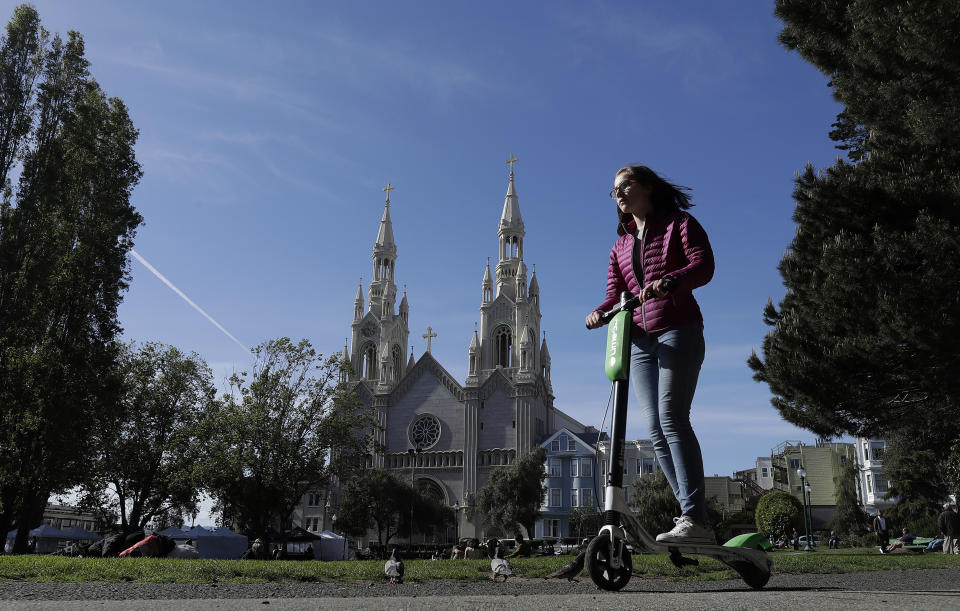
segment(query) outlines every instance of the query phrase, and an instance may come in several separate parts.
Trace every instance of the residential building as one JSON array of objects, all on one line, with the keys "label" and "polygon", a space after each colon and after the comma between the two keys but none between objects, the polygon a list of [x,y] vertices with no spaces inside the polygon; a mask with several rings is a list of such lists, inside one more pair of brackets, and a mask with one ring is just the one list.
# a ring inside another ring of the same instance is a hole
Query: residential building
[{"label": "residential building", "polygon": [[82,512],[76,507],[67,505],[47,504],[43,513],[42,523],[62,530],[66,530],[74,526],[78,526],[90,532],[101,534],[100,525],[94,515],[86,512]]},{"label": "residential building", "polygon": [[883,463],[886,443],[883,439],[856,438],[854,445],[856,462],[858,469],[857,487],[859,500],[864,509],[868,514],[875,515],[877,511],[891,506],[896,503],[896,499],[884,499],[888,489],[888,481],[885,475]]},{"label": "residential building", "polygon": [[843,465],[850,461],[855,461],[853,444],[819,440],[813,445],[806,445],[799,441],[784,441],[771,451],[771,465],[775,489],[791,493],[803,502],[801,479],[797,470],[802,466],[806,472],[805,482],[810,488],[808,497],[811,510],[811,520],[815,529],[826,529],[832,519],[836,500],[836,489],[834,478],[841,474]]},{"label": "residential building", "polygon": [[744,482],[725,476],[715,475],[705,477],[705,497],[708,503],[714,503],[725,512],[732,513],[743,511],[745,506]]},{"label": "residential building", "polygon": [[764,490],[772,490],[774,486],[773,470],[772,465],[772,460],[770,456],[757,457],[755,469],[756,473],[756,481],[760,488]]},{"label": "residential building", "polygon": [[590,428],[587,432],[573,432],[566,428],[562,428],[548,437],[540,445],[546,449],[546,476],[547,493],[541,508],[540,517],[536,522],[534,538],[575,536],[570,520],[570,510],[591,508],[598,513],[603,512],[600,498],[602,483],[596,447],[598,440],[607,440],[607,435]]},{"label": "residential building", "polygon": [[[659,464],[656,458],[651,439],[625,441],[624,450],[623,477],[623,483],[625,498],[628,504],[633,502],[634,484],[641,476],[651,474],[660,470]],[[607,468],[610,463],[609,456],[609,442],[603,440],[598,446],[600,454],[600,472],[603,485],[600,491],[600,504],[604,503]]]}]

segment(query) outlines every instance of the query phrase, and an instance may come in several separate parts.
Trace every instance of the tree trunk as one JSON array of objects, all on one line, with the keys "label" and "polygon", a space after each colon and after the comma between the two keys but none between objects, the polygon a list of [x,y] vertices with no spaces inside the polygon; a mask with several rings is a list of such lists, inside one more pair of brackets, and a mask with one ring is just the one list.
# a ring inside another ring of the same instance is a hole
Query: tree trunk
[{"label": "tree trunk", "polygon": [[25,500],[17,517],[18,526],[12,552],[15,554],[22,554],[27,551],[29,532],[34,524],[38,524],[42,523],[42,518],[48,495],[44,493],[40,494],[28,494],[24,495]]}]

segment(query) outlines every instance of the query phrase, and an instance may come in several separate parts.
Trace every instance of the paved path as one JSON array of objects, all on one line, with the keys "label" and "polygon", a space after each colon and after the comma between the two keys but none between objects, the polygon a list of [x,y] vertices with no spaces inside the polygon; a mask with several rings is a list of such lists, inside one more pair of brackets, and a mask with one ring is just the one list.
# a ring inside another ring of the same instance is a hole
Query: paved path
[{"label": "paved path", "polygon": [[237,584],[215,585],[167,584],[39,584],[20,582],[0,582],[0,609],[86,610],[93,607],[107,611],[137,609],[159,610],[244,609],[276,609],[293,610],[325,608],[350,609],[513,609],[601,609],[605,611],[637,608],[691,610],[706,609],[889,609],[960,609],[960,569],[909,571],[884,571],[835,575],[774,575],[764,591],[751,590],[738,580],[701,582],[677,582],[636,578],[621,593],[598,591],[589,580],[576,583],[539,580],[514,580],[506,584],[438,582],[392,586],[385,584]]}]

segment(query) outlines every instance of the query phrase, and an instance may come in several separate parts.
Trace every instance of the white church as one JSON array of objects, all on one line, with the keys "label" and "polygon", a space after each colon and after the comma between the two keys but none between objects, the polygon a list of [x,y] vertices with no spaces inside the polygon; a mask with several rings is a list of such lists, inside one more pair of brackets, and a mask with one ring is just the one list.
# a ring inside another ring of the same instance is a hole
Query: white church
[{"label": "white church", "polygon": [[460,537],[483,536],[483,526],[473,514],[477,493],[496,466],[509,464],[563,427],[572,432],[584,432],[584,426],[555,407],[550,377],[551,361],[545,337],[541,340],[540,291],[535,270],[528,280],[524,256],[525,231],[514,181],[513,158],[510,162],[509,181],[498,227],[499,255],[495,270],[491,270],[489,260],[481,283],[480,328],[474,332],[467,349],[468,373],[463,383],[455,379],[433,357],[429,349],[416,361],[403,359],[408,350],[410,305],[404,292],[398,307],[394,265],[398,257],[390,213],[390,185],[372,254],[373,272],[365,303],[361,284],[355,298],[350,349],[344,350],[354,369],[350,382],[364,406],[373,407],[381,429],[378,440],[385,450],[372,456],[372,466],[401,471],[404,477],[414,477],[418,488],[456,510]]}]

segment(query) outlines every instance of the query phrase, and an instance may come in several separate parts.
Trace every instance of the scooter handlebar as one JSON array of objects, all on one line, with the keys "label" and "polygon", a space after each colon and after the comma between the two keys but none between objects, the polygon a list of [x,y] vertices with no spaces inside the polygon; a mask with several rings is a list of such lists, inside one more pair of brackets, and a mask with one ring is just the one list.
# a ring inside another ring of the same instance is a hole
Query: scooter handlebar
[{"label": "scooter handlebar", "polygon": [[639,296],[633,296],[628,293],[624,293],[621,297],[621,303],[610,310],[605,312],[601,312],[600,320],[601,326],[607,325],[611,321],[614,316],[622,311],[633,310],[637,308],[641,303]]}]

